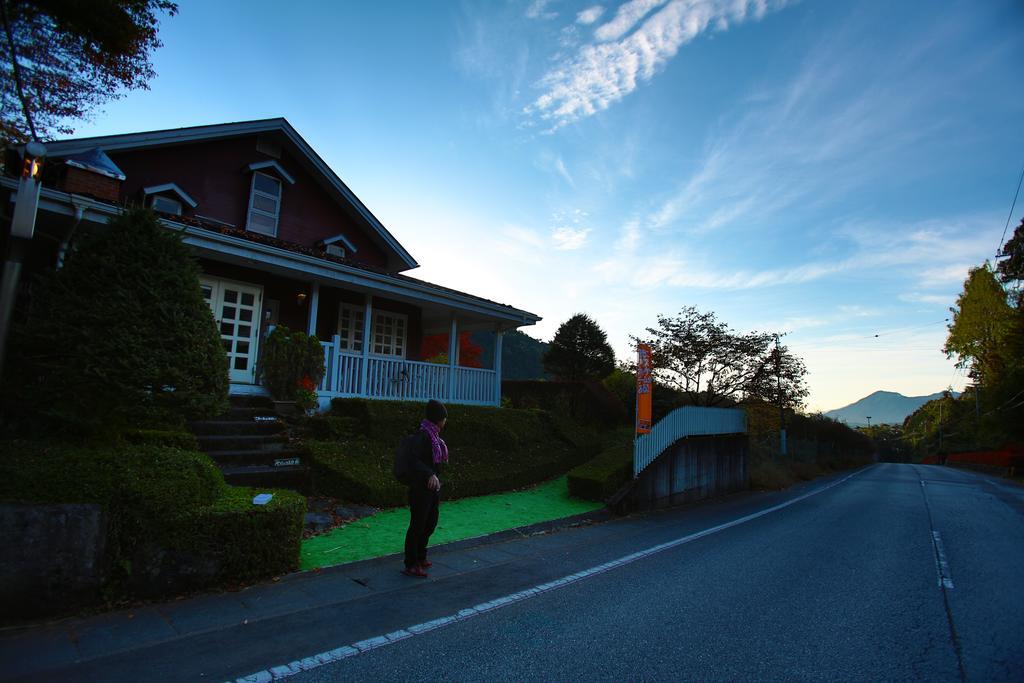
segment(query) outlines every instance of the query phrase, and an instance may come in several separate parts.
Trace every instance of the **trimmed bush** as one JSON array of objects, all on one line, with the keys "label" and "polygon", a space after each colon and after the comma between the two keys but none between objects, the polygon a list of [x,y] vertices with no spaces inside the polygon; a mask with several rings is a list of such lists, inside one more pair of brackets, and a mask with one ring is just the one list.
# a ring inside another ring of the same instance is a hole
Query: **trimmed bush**
[{"label": "trimmed bush", "polygon": [[282,401],[298,400],[298,391],[312,392],[322,379],[325,373],[324,352],[317,337],[300,331],[293,331],[283,325],[278,325],[264,342],[260,367],[260,374],[262,381],[275,400]]},{"label": "trimmed bush", "polygon": [[[526,487],[565,472],[589,458],[600,449],[600,441],[592,431],[543,411],[452,405],[448,409],[449,421],[442,435],[449,447],[451,460],[444,477],[443,499],[452,499]],[[313,468],[315,489],[320,493],[347,500],[386,507],[406,505],[406,488],[393,479],[392,470],[394,451],[402,436],[417,428],[423,416],[425,403],[370,401],[358,399],[335,399],[329,416],[312,418],[306,421],[307,436],[306,445]]]},{"label": "trimmed bush", "polygon": [[273,490],[273,498],[268,504],[260,506],[252,504],[253,496],[266,490],[241,487],[227,487],[222,496],[211,505],[182,513],[173,520],[167,541],[168,548],[193,554],[217,565],[211,583],[251,581],[292,571],[298,566],[304,515],[306,511],[306,499],[293,491]]},{"label": "trimmed bush", "polygon": [[[502,384],[502,395],[510,400],[511,407],[521,409],[542,409],[557,414],[566,414],[575,420],[605,427],[622,424],[627,421],[627,414],[621,401],[600,382],[539,381],[533,380],[510,381],[505,379]],[[634,411],[630,403],[630,415]]]},{"label": "trimmed bush", "polygon": [[570,471],[568,477],[568,486],[570,495],[584,499],[602,502],[606,501],[631,479],[633,463],[633,447],[631,443],[617,445],[607,449],[590,461]]},{"label": "trimmed bush", "polygon": [[152,211],[135,208],[112,220],[107,226],[80,234],[63,269],[47,274],[34,288],[29,319],[13,332],[4,397],[12,425],[26,428],[43,416],[50,424],[79,431],[116,433],[128,425],[147,425],[213,416],[227,409],[228,372],[227,360],[213,316],[200,291],[198,265],[179,235],[161,226]]},{"label": "trimmed bush", "polygon": [[[0,441],[0,501],[32,503],[91,503],[100,505],[106,517],[107,532],[106,581],[102,590],[107,600],[173,595],[182,591],[273,576],[297,567],[303,518],[306,506],[304,497],[289,491],[273,491],[274,497],[267,506],[252,505],[253,490],[226,486],[219,470],[207,456],[197,452],[151,444],[90,448],[57,443]],[[146,440],[154,435],[144,432]]]},{"label": "trimmed bush", "polygon": [[197,439],[191,432],[170,430],[160,430],[138,429],[136,430],[128,430],[121,434],[121,438],[128,444],[137,445],[145,445],[164,446],[189,451],[199,451]]}]

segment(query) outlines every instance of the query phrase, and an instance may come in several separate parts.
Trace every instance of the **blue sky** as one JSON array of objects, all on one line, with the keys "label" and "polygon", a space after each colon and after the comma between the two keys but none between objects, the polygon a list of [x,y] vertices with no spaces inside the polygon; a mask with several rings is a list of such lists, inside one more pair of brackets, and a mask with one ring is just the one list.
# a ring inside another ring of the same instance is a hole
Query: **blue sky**
[{"label": "blue sky", "polygon": [[[780,331],[810,369],[810,409],[834,409],[880,388],[915,395],[963,385],[963,376],[941,352],[945,319],[968,270],[995,254],[1024,159],[1024,6],[1014,0],[977,2],[879,2],[736,0],[683,0],[359,3],[180,1],[180,15],[163,22],[151,91],[127,93],[77,129],[79,135],[103,134],[285,116],[423,265],[409,274],[530,310],[546,318],[527,333],[549,340],[560,322],[581,310],[601,323],[620,358],[630,353],[628,338],[687,304],[714,311],[734,328]],[[1024,200],[1015,208],[1010,229],[1024,216]]]}]

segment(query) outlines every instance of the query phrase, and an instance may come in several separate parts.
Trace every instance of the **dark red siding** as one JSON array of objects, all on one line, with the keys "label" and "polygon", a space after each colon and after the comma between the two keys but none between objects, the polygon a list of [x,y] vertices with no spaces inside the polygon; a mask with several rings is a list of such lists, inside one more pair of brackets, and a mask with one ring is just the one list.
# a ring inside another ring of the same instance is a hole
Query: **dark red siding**
[{"label": "dark red siding", "polygon": [[379,267],[387,265],[385,253],[372,242],[360,220],[355,218],[354,209],[345,206],[323,187],[318,175],[310,171],[285,149],[280,159],[273,159],[256,149],[256,136],[132,151],[112,152],[108,155],[128,177],[122,188],[121,201],[141,201],[144,187],[174,182],[198,203],[192,213],[233,224],[239,228],[245,229],[251,183],[250,163],[271,160],[277,161],[296,181],[294,185],[283,182],[281,206],[277,237],[282,240],[310,246],[323,239],[343,234],[358,250],[349,257],[356,261]]}]

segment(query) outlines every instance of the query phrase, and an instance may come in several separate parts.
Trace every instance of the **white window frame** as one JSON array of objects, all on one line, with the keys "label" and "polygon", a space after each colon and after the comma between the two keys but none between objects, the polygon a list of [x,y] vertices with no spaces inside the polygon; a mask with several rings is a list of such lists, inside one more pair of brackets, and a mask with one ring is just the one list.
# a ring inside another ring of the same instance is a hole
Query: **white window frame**
[{"label": "white window frame", "polygon": [[[378,310],[374,310],[371,319],[373,326],[370,337],[370,355],[397,358],[405,358],[408,347],[408,316],[404,314]],[[378,340],[377,325],[383,325],[387,326],[390,322],[390,330],[385,330],[385,334],[390,334],[390,339],[384,338],[380,346],[387,349],[377,352]],[[400,349],[398,343],[398,336],[395,331],[397,326],[394,324],[401,319],[402,324],[402,331]]]},{"label": "white window frame", "polygon": [[[173,215],[182,216],[183,208],[182,202],[162,194],[152,194],[150,201],[150,207],[155,211]],[[172,211],[168,211],[157,208],[156,204],[159,201],[166,202],[176,206],[176,210]]]},{"label": "white window frame", "polygon": [[347,255],[346,249],[342,246],[338,244],[328,244],[325,248],[325,252],[326,254],[342,258],[345,258]]},{"label": "white window frame", "polygon": [[[360,306],[344,303],[340,303],[338,310],[337,333],[339,337],[339,346],[338,351],[355,354],[362,354],[363,337],[365,308]],[[351,328],[347,331],[342,328],[342,311],[348,311],[352,323]]]},{"label": "white window frame", "polygon": [[[254,171],[251,180],[249,205],[247,215],[247,230],[276,237],[278,229],[283,191],[283,184],[282,180],[271,175]],[[265,192],[255,189],[257,175],[263,176],[278,184],[278,193],[276,197]],[[255,207],[255,201],[258,196],[275,201],[277,206],[276,214]],[[253,213],[273,220],[274,225],[270,233],[263,226],[253,226],[252,217]]]}]

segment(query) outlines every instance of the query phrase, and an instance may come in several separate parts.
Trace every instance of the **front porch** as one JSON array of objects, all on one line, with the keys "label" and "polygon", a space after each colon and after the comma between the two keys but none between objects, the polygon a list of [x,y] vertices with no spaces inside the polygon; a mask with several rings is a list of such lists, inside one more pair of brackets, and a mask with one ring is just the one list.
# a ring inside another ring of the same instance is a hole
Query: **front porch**
[{"label": "front porch", "polygon": [[337,341],[321,342],[325,355],[326,374],[318,389],[319,396],[329,398],[338,397],[358,397],[393,400],[426,401],[432,398],[448,403],[476,405],[500,405],[500,370],[461,367],[409,360],[358,355],[337,351]]}]

